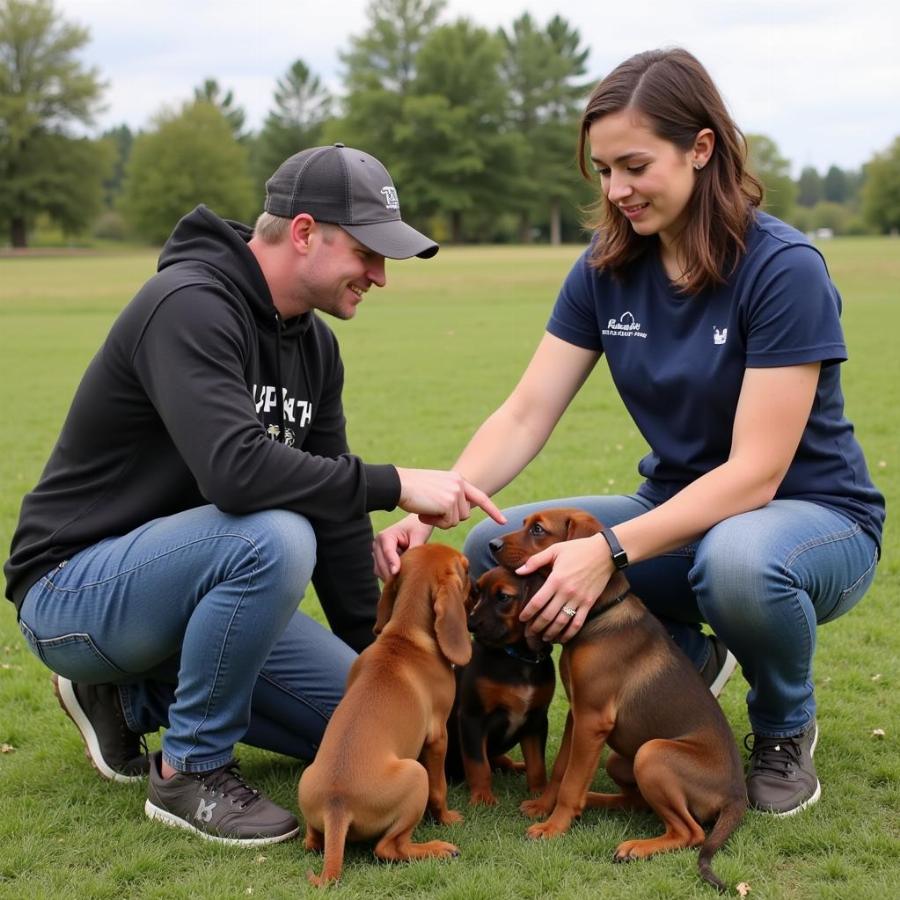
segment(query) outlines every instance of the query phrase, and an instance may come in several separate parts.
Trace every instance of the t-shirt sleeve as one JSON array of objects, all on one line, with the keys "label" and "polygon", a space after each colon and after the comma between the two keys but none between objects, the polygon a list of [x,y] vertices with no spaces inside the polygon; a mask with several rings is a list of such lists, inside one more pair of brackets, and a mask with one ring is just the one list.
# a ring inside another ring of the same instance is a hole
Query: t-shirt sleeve
[{"label": "t-shirt sleeve", "polygon": [[588,251],[586,251],[573,266],[563,284],[551,314],[546,329],[552,335],[581,348],[603,352],[602,338],[598,326],[595,298],[595,292],[597,288],[595,272],[588,263]]},{"label": "t-shirt sleeve", "polygon": [[821,362],[826,365],[847,360],[847,352],[840,322],[841,298],[829,276],[823,259],[813,247],[793,244],[776,254],[762,269],[752,289],[747,306],[747,346],[746,365],[751,368],[763,368],[797,365],[813,362]]}]

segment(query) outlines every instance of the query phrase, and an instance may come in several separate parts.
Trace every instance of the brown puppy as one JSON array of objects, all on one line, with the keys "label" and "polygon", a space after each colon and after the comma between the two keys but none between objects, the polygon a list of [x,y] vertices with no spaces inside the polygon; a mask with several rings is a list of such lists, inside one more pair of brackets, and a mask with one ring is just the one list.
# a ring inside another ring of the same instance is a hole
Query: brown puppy
[{"label": "brown puppy", "polygon": [[346,692],[327,725],[319,751],[300,779],[298,797],[307,827],[305,846],[311,850],[325,850],[325,865],[320,878],[308,871],[309,882],[320,886],[340,877],[346,840],[375,840],[374,853],[379,859],[392,860],[457,856],[458,848],[443,841],[412,843],[411,835],[427,808],[443,825],[458,822],[463,816],[447,808],[447,787],[443,769],[447,743],[446,721],[456,692],[452,665],[465,665],[472,654],[464,607],[469,592],[468,561],[454,549],[436,543],[413,548],[403,555],[399,573],[387,582],[378,605],[375,632],[379,639],[361,653],[350,670]]},{"label": "brown puppy", "polygon": [[500,566],[484,572],[470,594],[469,629],[474,636],[472,660],[461,670],[455,711],[459,730],[461,753],[471,804],[495,805],[498,801],[492,791],[492,768],[519,769],[519,765],[502,755],[517,744],[521,746],[528,789],[534,794],[547,786],[545,755],[548,726],[547,714],[555,686],[555,669],[548,646],[538,639],[529,641],[518,615],[543,581],[541,576],[519,577]]},{"label": "brown puppy", "polygon": [[[570,704],[563,740],[546,790],[539,799],[522,803],[521,810],[531,817],[550,816],[527,830],[530,838],[552,837],[564,833],[585,807],[640,808],[651,806],[667,828],[659,838],[624,841],[615,851],[615,861],[627,861],[670,850],[700,845],[700,876],[723,892],[726,888],[709,867],[712,856],[742,820],[747,803],[740,756],[730,728],[720,708],[689,660],[638,598],[630,592],[625,577],[615,573],[579,633],[563,646],[559,670]],[[576,509],[553,509],[526,518],[522,529],[490,543],[496,560],[515,569],[529,557],[556,542],[596,534],[602,526],[593,517]],[[611,748],[605,768],[622,793],[606,794],[588,792],[605,742]],[[707,838],[700,823],[716,820]]]}]

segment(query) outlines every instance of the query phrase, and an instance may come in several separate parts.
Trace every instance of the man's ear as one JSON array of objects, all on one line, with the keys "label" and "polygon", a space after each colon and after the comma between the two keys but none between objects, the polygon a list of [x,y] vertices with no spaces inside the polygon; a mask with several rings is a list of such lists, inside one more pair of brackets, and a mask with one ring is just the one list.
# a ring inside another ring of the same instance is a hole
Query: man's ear
[{"label": "man's ear", "polygon": [[290,229],[290,239],[295,250],[305,256],[309,251],[310,238],[316,229],[316,222],[309,214],[301,213],[292,219]]}]

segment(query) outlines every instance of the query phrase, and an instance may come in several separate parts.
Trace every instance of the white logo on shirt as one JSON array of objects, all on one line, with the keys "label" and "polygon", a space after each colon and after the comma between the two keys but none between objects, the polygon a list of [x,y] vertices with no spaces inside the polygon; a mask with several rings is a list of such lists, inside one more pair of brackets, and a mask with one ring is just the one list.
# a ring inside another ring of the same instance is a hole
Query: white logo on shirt
[{"label": "white logo on shirt", "polygon": [[641,330],[641,324],[635,321],[633,314],[628,310],[620,315],[618,322],[614,319],[609,319],[607,327],[602,330],[602,334],[608,336],[626,337],[629,338],[634,337],[647,338],[647,333]]},{"label": "white logo on shirt", "polygon": [[714,333],[713,340],[715,345],[724,345],[727,340],[728,329],[724,327],[721,331],[714,325]]}]

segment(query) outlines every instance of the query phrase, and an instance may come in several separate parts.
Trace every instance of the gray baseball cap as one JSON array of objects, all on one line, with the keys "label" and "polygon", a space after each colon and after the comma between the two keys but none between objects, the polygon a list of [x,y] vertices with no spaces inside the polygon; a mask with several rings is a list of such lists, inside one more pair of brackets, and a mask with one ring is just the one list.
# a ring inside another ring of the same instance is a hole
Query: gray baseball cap
[{"label": "gray baseball cap", "polygon": [[368,153],[338,144],[306,149],[288,158],[266,182],[265,212],[290,219],[304,212],[321,222],[336,224],[369,249],[388,258],[403,259],[414,256],[429,258],[437,253],[439,245],[402,221],[397,191],[385,167]]}]

